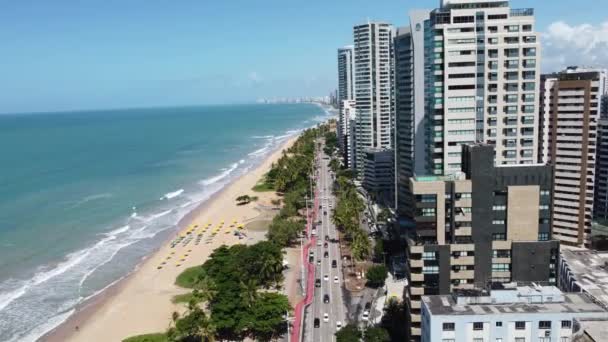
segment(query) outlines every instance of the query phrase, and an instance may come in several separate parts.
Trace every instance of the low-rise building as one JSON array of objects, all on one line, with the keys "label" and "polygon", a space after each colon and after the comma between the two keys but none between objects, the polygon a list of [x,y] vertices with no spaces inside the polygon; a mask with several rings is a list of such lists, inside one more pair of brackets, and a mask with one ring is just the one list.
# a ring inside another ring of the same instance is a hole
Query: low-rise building
[{"label": "low-rise building", "polygon": [[566,246],[562,246],[560,252],[558,285],[563,291],[572,292],[581,292],[585,294],[608,310],[608,253],[581,248]]},{"label": "low-rise building", "polygon": [[561,342],[572,341],[576,319],[608,319],[608,312],[585,295],[578,293],[562,293],[556,286],[517,286],[517,284],[505,284],[489,291],[477,290],[461,290],[448,295],[423,296],[422,301],[422,342]]}]

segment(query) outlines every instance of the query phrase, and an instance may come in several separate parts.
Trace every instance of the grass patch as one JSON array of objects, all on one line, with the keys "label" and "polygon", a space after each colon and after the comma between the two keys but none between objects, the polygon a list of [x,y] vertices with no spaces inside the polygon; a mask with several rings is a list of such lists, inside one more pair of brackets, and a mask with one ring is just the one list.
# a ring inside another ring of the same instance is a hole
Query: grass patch
[{"label": "grass patch", "polygon": [[257,183],[252,189],[253,191],[258,192],[268,192],[275,191],[274,186],[272,183],[268,182],[266,175],[264,175],[262,179],[259,181]]},{"label": "grass patch", "polygon": [[204,269],[199,265],[185,269],[184,271],[177,276],[175,283],[177,285],[184,288],[193,288],[195,284],[202,274]]},{"label": "grass patch", "polygon": [[122,342],[168,342],[168,339],[165,333],[155,333],[153,334],[147,334],[134,336],[123,340]]},{"label": "grass patch", "polygon": [[184,303],[189,303],[192,298],[193,298],[193,294],[191,293],[185,293],[187,294],[182,294],[173,296],[171,300],[173,304]]}]

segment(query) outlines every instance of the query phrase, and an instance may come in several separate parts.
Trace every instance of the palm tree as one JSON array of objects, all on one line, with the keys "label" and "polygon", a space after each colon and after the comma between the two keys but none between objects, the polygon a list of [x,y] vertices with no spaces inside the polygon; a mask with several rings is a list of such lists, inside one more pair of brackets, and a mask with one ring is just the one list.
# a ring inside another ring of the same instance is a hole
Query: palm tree
[{"label": "palm tree", "polygon": [[240,294],[241,298],[245,304],[246,307],[250,307],[254,304],[258,297],[257,290],[258,286],[257,282],[253,279],[249,279],[246,283],[242,281],[240,283]]}]

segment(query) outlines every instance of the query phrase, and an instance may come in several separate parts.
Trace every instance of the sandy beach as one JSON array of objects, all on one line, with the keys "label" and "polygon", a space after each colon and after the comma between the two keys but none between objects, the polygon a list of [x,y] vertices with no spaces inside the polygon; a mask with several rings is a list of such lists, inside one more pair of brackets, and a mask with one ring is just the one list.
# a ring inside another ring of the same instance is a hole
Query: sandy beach
[{"label": "sandy beach", "polygon": [[[173,311],[183,311],[183,306],[171,302],[172,296],[189,292],[174,285],[177,275],[186,268],[202,264],[213,250],[223,244],[252,243],[264,238],[264,232],[248,230],[248,224],[270,219],[267,212],[260,211],[259,207],[270,206],[270,200],[276,195],[272,192],[254,193],[251,189],[270,168],[271,164],[281,156],[283,150],[295,143],[296,136],[286,142],[255,169],[237,179],[220,192],[204,203],[181,221],[178,236],[198,224],[191,235],[196,235],[211,222],[211,227],[204,232],[200,244],[195,245],[195,238],[185,246],[181,243],[172,248],[171,241],[167,242],[140,265],[138,269],[125,279],[90,301],[68,320],[56,329],[42,338],[43,341],[118,341],[134,335],[158,332],[163,332],[169,327]],[[234,198],[245,194],[259,196],[259,201],[238,207]],[[240,240],[233,233],[236,228],[231,226],[235,220],[240,224],[244,224],[248,238]],[[219,232],[212,238],[211,234],[221,225]],[[287,291],[293,294],[298,291],[294,288]],[[298,259],[293,254],[290,259]]]}]

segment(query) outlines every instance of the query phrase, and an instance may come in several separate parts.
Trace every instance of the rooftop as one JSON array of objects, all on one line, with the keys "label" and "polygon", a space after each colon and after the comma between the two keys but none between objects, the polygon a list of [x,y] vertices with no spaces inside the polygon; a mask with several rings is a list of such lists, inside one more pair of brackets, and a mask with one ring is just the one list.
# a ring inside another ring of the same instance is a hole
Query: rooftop
[{"label": "rooftop", "polygon": [[568,264],[571,274],[582,291],[594,297],[608,308],[608,252],[600,252],[583,248],[579,248],[562,245],[561,250],[561,255],[564,261]]},{"label": "rooftop", "polygon": [[535,313],[604,313],[608,318],[608,312],[582,293],[563,293],[553,286],[539,287],[525,286],[501,290],[493,290],[491,294],[469,297],[464,297],[457,295],[443,295],[423,296],[422,300],[432,315],[489,315]]}]

